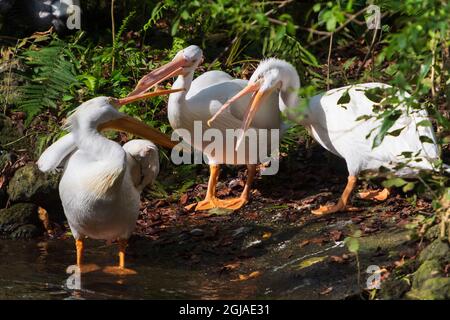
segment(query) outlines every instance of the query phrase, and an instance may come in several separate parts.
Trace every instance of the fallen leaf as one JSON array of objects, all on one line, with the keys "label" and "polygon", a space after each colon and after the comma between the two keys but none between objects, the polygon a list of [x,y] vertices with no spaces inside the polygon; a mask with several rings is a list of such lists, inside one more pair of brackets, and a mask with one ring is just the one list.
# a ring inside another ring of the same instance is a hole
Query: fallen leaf
[{"label": "fallen leaf", "polygon": [[187,194],[186,193],[184,194],[180,197],[180,204],[184,206],[185,205],[187,204],[189,198]]},{"label": "fallen leaf", "polygon": [[298,246],[303,247],[309,244],[310,242],[310,240],[303,240],[300,244],[300,245]]},{"label": "fallen leaf", "polygon": [[223,270],[230,271],[234,270],[239,268],[240,264],[239,262],[234,262],[236,263],[231,263],[223,266]]},{"label": "fallen leaf", "polygon": [[361,221],[364,219],[358,216],[355,217],[353,217],[351,218],[352,222],[356,224],[357,223],[361,222]]},{"label": "fallen leaf", "polygon": [[320,291],[320,295],[326,295],[333,291],[333,287],[329,287],[327,288],[321,292]]},{"label": "fallen leaf", "polygon": [[349,258],[350,257],[346,254],[341,255],[343,256],[330,256],[330,260],[331,262],[340,263],[345,263]]},{"label": "fallen leaf", "polygon": [[264,232],[263,236],[261,237],[264,239],[269,239],[272,235],[272,233],[270,232]]},{"label": "fallen leaf", "polygon": [[311,266],[320,262],[321,262],[327,258],[329,256],[324,256],[320,257],[314,257],[307,259],[303,261],[299,264],[299,269],[303,269]]},{"label": "fallen leaf", "polygon": [[330,233],[331,238],[335,241],[338,241],[342,239],[343,233],[342,231],[336,230],[332,230]]},{"label": "fallen leaf", "polygon": [[257,278],[257,277],[261,276],[262,273],[259,271],[255,271],[247,275],[240,274],[238,279],[234,279],[230,281],[245,281],[251,279]]},{"label": "fallen leaf", "polygon": [[324,243],[328,242],[328,238],[324,237],[318,237],[316,238],[310,239],[310,242],[316,244],[323,245]]},{"label": "fallen leaf", "polygon": [[159,201],[155,204],[155,208],[159,208],[164,206],[165,204],[166,206],[166,201],[164,200],[157,200]]},{"label": "fallen leaf", "polygon": [[330,256],[330,260],[333,262],[339,263],[343,263],[344,261],[344,259],[342,257],[338,256]]}]

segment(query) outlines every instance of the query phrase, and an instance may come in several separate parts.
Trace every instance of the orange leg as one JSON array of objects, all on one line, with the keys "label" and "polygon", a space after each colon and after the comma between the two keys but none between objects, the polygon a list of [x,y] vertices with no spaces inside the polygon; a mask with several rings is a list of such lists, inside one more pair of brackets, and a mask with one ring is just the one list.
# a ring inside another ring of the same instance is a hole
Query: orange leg
[{"label": "orange leg", "polygon": [[382,190],[377,190],[365,192],[360,192],[358,195],[361,199],[366,200],[373,200],[384,201],[389,197],[390,193],[389,189],[385,188]]},{"label": "orange leg", "polygon": [[99,267],[95,264],[85,264],[83,263],[84,257],[84,240],[82,239],[76,239],[77,262],[77,265],[82,273],[86,273],[95,271],[99,269]]},{"label": "orange leg", "polygon": [[124,269],[125,269],[125,254],[127,246],[127,240],[119,240],[119,268]]},{"label": "orange leg", "polygon": [[210,177],[209,177],[207,193],[205,199],[195,204],[192,204],[185,207],[188,211],[194,207],[196,211],[207,210],[219,207],[219,201],[216,197],[216,187],[220,171],[220,165],[210,165]]},{"label": "orange leg", "polygon": [[220,207],[233,210],[237,210],[244,206],[248,201],[250,197],[251,186],[252,186],[256,172],[256,165],[251,164],[253,165],[247,165],[247,180],[243,191],[240,197],[232,199],[222,200],[220,202]]},{"label": "orange leg", "polygon": [[357,181],[357,177],[353,176],[349,176],[347,184],[337,204],[333,205],[321,206],[318,209],[310,211],[314,214],[319,215],[333,213],[346,210],[349,199],[355,187]]},{"label": "orange leg", "polygon": [[128,245],[128,241],[125,239],[120,239],[118,240],[119,248],[119,266],[117,267],[106,267],[103,271],[110,274],[119,275],[132,275],[136,274],[136,271],[129,269],[125,267],[125,255],[126,249]]},{"label": "orange leg", "polygon": [[76,243],[77,259],[77,265],[80,269],[81,268],[83,260],[84,244],[83,240],[81,239],[76,239]]}]

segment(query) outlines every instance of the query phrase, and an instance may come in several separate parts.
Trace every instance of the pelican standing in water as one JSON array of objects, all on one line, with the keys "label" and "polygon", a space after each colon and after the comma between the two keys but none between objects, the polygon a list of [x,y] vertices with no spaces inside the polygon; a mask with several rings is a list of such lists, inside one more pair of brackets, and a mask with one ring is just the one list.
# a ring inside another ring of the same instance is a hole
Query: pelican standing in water
[{"label": "pelican standing in water", "polygon": [[[249,199],[251,187],[256,171],[256,164],[262,159],[248,159],[252,156],[248,152],[249,145],[243,145],[244,150],[237,150],[233,147],[226,150],[225,141],[219,143],[219,149],[208,148],[209,140],[194,141],[195,122],[199,123],[202,131],[209,128],[206,123],[222,106],[228,100],[248,85],[247,80],[235,79],[225,72],[219,71],[210,71],[202,74],[194,80],[194,72],[204,58],[201,48],[193,45],[178,52],[172,61],[156,70],[154,76],[158,73],[167,74],[178,77],[171,88],[183,90],[170,94],[168,105],[168,119],[173,129],[190,145],[204,153],[207,158],[210,169],[210,175],[205,199],[195,204],[195,210],[206,210],[214,208],[224,208],[236,210],[242,207]],[[227,164],[234,165],[243,164],[247,165],[247,180],[243,191],[240,197],[232,199],[221,200],[216,197],[216,186],[219,174],[219,168],[221,164]],[[211,127],[221,132],[225,138],[227,129],[241,129],[250,97],[244,97],[231,104],[230,112],[217,118]],[[283,125],[279,111],[271,107],[278,102],[276,94],[268,96],[260,106],[262,112],[253,116],[252,129],[280,129]],[[259,146],[259,139],[266,139],[265,145],[270,149],[271,132],[263,137],[257,134],[253,143]],[[273,150],[258,151],[259,154],[269,155]],[[139,94],[143,89],[138,86],[134,93]]]},{"label": "pelican standing in water", "polygon": [[[433,163],[439,159],[439,152],[432,126],[424,126],[418,124],[429,120],[426,110],[411,110],[401,101],[410,96],[406,93],[397,94],[400,102],[396,109],[402,113],[390,130],[399,132],[397,136],[387,134],[377,147],[372,148],[372,141],[367,138],[372,133],[377,132],[382,124],[382,119],[377,119],[376,114],[373,109],[375,103],[366,96],[367,91],[376,88],[387,91],[391,86],[381,83],[368,83],[353,85],[331,90],[313,97],[310,101],[306,110],[300,110],[298,92],[300,85],[298,73],[292,65],[285,61],[271,58],[261,62],[249,80],[248,86],[229,101],[235,101],[248,93],[253,93],[256,97],[248,107],[247,115],[242,126],[244,131],[250,126],[255,116],[262,112],[259,100],[277,91],[279,99],[272,107],[277,108],[286,115],[289,120],[305,126],[314,138],[318,142],[326,149],[338,156],[345,159],[349,174],[347,184],[337,204],[323,206],[311,212],[318,215],[346,210],[352,192],[357,182],[357,176],[364,171],[377,171],[382,167],[393,170],[397,176],[408,176],[417,174],[419,170],[435,170]],[[389,190],[385,189],[380,191],[360,193],[360,198],[384,200],[389,196]],[[210,121],[212,121],[228,108],[229,104],[225,103],[223,107]],[[348,101],[343,106],[340,100],[344,94],[348,94]],[[404,155],[408,153],[413,154],[415,158],[410,162]],[[407,164],[403,168],[396,170],[399,164]]]},{"label": "pelican standing in water", "polygon": [[[154,96],[174,92],[170,90],[163,90],[150,93],[144,93],[157,82],[147,78],[145,85],[141,83],[146,89],[138,95],[131,95],[122,99],[106,97],[97,97],[81,104],[67,120],[66,125],[70,132],[46,149],[37,162],[40,171],[49,172],[64,164],[64,170],[59,186],[59,191],[66,217],[76,242],[77,264],[83,272],[83,259],[84,241],[85,237],[107,240],[119,240],[119,266],[104,269],[112,273],[133,273],[133,271],[125,268],[125,251],[128,239],[134,229],[139,212],[140,194],[143,188],[154,181],[159,171],[159,160],[158,149],[153,143],[170,148],[175,145],[169,137],[137,120],[118,111],[121,106],[136,101]],[[133,140],[122,146],[104,137],[100,131],[111,129],[128,132],[148,140]]]}]

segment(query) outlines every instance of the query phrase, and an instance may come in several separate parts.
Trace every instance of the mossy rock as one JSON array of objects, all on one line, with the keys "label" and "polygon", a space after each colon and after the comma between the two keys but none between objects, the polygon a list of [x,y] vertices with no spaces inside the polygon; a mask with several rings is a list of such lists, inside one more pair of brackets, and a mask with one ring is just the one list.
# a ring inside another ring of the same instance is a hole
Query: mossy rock
[{"label": "mossy rock", "polygon": [[[23,138],[23,133],[17,129],[9,118],[2,114],[0,114],[0,147],[9,150],[30,150],[30,142],[29,138]],[[8,144],[14,141],[14,144],[8,145]]]},{"label": "mossy rock", "polygon": [[35,204],[27,203],[14,204],[9,208],[0,210],[0,237],[4,238],[19,239],[28,239],[43,235],[44,230],[43,225],[38,216],[38,208]]},{"label": "mossy rock", "polygon": [[426,232],[424,236],[426,240],[432,241],[438,238],[439,238],[440,234],[440,225],[438,224],[435,225],[429,228]]},{"label": "mossy rock", "polygon": [[429,279],[442,276],[442,266],[438,259],[431,259],[433,260],[428,260],[422,263],[421,265],[414,274],[413,287],[413,288],[417,289],[421,287],[425,281],[429,280]]},{"label": "mossy rock", "polygon": [[[13,162],[16,160],[16,156],[14,154],[10,153],[5,150],[0,150],[0,173],[4,168],[8,162]],[[8,198],[6,188],[6,184],[0,188],[0,208],[4,208],[6,204]]]},{"label": "mossy rock", "polygon": [[423,263],[427,260],[431,260],[436,259],[440,261],[441,262],[446,262],[446,263],[450,262],[450,254],[449,245],[447,241],[441,241],[440,239],[436,239],[424,249],[422,251],[419,257],[419,261]]},{"label": "mossy rock", "polygon": [[13,177],[10,181],[7,189],[10,201],[14,203],[24,202],[33,203],[47,210],[50,221],[60,223],[65,219],[61,202],[58,190],[60,175],[56,174],[47,174],[43,173],[33,164],[28,164],[16,171]]},{"label": "mossy rock", "polygon": [[450,299],[450,278],[446,277],[436,277],[438,278],[427,279],[419,289],[414,289],[407,293],[407,297],[410,299],[435,300],[446,300]]},{"label": "mossy rock", "polygon": [[358,238],[360,252],[369,253],[381,250],[386,252],[394,249],[395,251],[400,246],[411,240],[411,231],[397,231],[399,232],[388,233],[384,233],[376,234],[364,237]]},{"label": "mossy rock", "polygon": [[386,281],[382,283],[380,294],[380,298],[384,300],[396,300],[401,299],[404,295],[404,294],[410,290],[410,283],[405,279],[389,279]]}]

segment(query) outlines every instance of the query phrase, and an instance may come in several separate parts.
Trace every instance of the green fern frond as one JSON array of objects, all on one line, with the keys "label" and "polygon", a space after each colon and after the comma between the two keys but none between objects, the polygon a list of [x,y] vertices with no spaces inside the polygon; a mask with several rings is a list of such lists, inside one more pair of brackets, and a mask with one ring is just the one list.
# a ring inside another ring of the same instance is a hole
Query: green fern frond
[{"label": "green fern frond", "polygon": [[20,89],[20,98],[18,104],[21,109],[27,113],[26,125],[38,114],[45,108],[57,109],[59,104],[62,100],[63,96],[69,93],[71,87],[78,83],[75,65],[70,59],[72,55],[66,44],[63,41],[55,40],[50,45],[39,50],[28,50],[24,52],[22,56],[25,60],[26,64],[33,68],[33,72],[26,83]]}]

